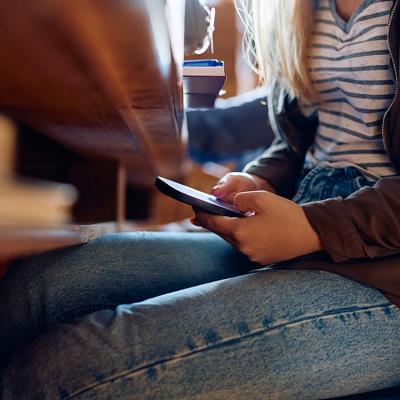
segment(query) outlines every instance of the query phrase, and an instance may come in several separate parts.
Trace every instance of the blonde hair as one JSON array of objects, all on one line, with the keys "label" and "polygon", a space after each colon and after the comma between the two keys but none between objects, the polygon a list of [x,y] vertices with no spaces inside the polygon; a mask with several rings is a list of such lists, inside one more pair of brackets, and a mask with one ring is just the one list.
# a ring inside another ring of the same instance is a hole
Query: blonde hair
[{"label": "blonde hair", "polygon": [[310,77],[308,67],[308,47],[313,25],[313,0],[235,0],[238,13],[245,26],[244,47],[245,58],[249,63],[273,96],[273,102],[278,111],[282,109],[285,97],[298,98],[308,103],[315,99],[315,90]]}]

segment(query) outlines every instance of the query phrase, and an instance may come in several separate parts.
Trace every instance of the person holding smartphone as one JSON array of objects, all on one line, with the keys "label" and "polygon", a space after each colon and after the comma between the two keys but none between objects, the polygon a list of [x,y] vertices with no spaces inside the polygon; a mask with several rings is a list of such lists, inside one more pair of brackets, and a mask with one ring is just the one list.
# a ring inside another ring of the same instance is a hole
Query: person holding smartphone
[{"label": "person holding smartphone", "polygon": [[261,77],[268,88],[269,124],[277,136],[272,146],[241,173],[227,174],[211,192],[218,198],[234,204],[241,212],[254,211],[250,217],[234,218],[196,212],[193,222],[215,233],[175,234],[139,233],[106,236],[84,246],[58,251],[15,263],[0,283],[0,320],[1,394],[6,398],[235,399],[314,399],[331,398],[393,387],[400,384],[400,177],[400,132],[398,91],[400,2],[388,0],[242,0],[237,6],[244,16]]}]

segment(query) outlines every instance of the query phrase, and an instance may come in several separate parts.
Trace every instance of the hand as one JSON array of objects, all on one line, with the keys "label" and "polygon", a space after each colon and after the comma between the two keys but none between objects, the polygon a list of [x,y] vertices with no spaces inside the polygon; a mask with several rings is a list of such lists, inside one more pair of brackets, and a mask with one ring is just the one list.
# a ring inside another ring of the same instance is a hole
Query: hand
[{"label": "hand", "polygon": [[211,190],[211,194],[222,200],[223,200],[229,203],[233,203],[235,195],[241,192],[260,190],[266,190],[275,193],[274,188],[265,180],[259,177],[246,173],[242,173],[234,172],[226,174]]},{"label": "hand", "polygon": [[237,194],[234,199],[234,205],[242,212],[254,211],[254,215],[242,218],[233,218],[213,215],[203,212],[196,212],[196,217],[192,219],[193,223],[201,226],[219,235],[247,256],[253,261],[263,265],[286,260],[317,251],[322,250],[322,244],[318,235],[311,226],[301,206],[291,201],[266,191],[251,191]]}]

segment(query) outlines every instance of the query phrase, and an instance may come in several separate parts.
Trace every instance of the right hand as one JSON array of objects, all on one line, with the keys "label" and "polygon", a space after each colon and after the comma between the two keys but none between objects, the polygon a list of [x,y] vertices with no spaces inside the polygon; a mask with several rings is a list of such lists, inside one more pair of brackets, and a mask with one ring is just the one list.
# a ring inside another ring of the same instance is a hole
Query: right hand
[{"label": "right hand", "polygon": [[224,176],[211,190],[211,194],[220,199],[229,203],[233,204],[235,195],[238,193],[243,192],[261,190],[265,190],[274,193],[276,193],[275,189],[265,180],[257,176],[246,173],[232,172]]}]

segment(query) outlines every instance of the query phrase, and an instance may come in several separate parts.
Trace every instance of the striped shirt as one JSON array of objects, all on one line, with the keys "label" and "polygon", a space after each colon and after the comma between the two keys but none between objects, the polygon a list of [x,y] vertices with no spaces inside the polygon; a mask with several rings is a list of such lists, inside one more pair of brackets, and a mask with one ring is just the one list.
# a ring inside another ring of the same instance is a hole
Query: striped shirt
[{"label": "striped shirt", "polygon": [[349,21],[344,21],[337,13],[335,0],[318,0],[316,5],[314,30],[309,54],[311,78],[318,92],[318,103],[303,108],[307,114],[318,112],[319,125],[315,140],[306,156],[306,167],[311,169],[322,162],[337,168],[351,165],[357,167],[370,181],[382,177],[396,174],[384,150],[382,134],[382,123],[383,115],[393,100],[395,88],[390,63],[390,57],[387,42],[388,19],[393,0],[364,0],[354,12]]}]

